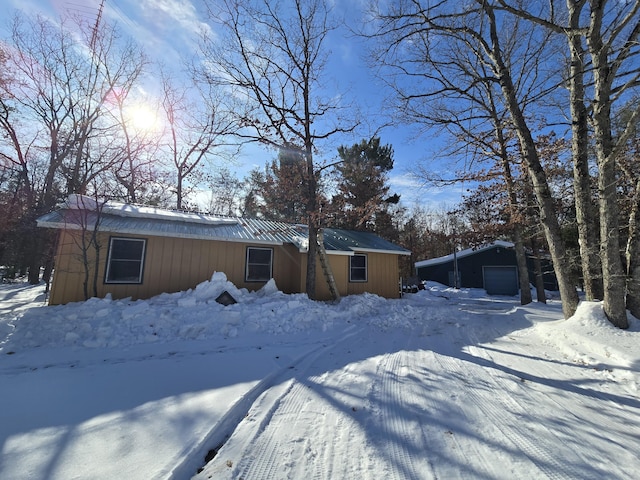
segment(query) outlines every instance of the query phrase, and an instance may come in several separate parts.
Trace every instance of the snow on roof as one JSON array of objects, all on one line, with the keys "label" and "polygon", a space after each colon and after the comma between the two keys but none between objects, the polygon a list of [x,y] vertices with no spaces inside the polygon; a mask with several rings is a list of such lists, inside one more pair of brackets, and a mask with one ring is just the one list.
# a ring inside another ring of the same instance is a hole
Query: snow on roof
[{"label": "snow on roof", "polygon": [[[182,212],[147,206],[128,204],[114,201],[98,202],[93,198],[81,195],[71,195],[59,209],[44,215],[37,220],[38,226],[48,228],[80,229],[89,225],[99,225],[100,230],[108,232],[210,240],[249,242],[274,245],[293,244],[303,253],[308,250],[308,226],[254,218],[228,218],[196,213]],[[372,233],[325,228],[324,233],[324,244],[328,254],[344,254],[351,255],[355,252],[374,252],[404,255],[410,255],[409,251]],[[86,212],[81,219],[73,212]]]},{"label": "snow on roof", "polygon": [[[514,248],[514,243],[500,240],[497,240],[493,242],[479,247],[465,249],[455,253],[458,259],[469,256],[482,251],[497,247],[510,248]],[[454,253],[448,255],[431,259],[420,261],[415,263],[416,268],[446,263],[454,260]]]},{"label": "snow on roof", "polygon": [[98,211],[124,217],[155,219],[162,219],[176,221],[182,221],[190,223],[200,223],[210,225],[233,225],[238,224],[238,220],[233,218],[227,218],[203,214],[164,209],[155,207],[122,203],[124,202],[108,201],[100,204],[93,198],[77,194],[69,196],[65,203],[65,207],[71,209]]}]

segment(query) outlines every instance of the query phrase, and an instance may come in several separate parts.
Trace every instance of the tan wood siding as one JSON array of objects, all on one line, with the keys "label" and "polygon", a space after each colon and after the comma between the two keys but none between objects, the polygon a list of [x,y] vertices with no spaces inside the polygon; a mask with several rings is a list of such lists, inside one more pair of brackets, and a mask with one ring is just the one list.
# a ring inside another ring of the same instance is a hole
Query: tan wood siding
[{"label": "tan wood siding", "polygon": [[[327,256],[340,296],[348,295],[348,287],[347,283],[348,277],[348,256],[344,255],[335,255],[331,254]],[[318,257],[316,268],[316,298],[319,300],[331,300],[332,298],[319,258]],[[306,279],[306,271],[305,274]]]},{"label": "tan wood siding", "polygon": [[[247,243],[213,241],[130,235],[112,235],[127,238],[145,238],[146,244],[142,284],[104,284],[104,275],[107,259],[110,234],[100,234],[101,257],[98,275],[98,297],[104,297],[108,292],[114,298],[147,298],[165,292],[175,292],[189,289],[210,278],[215,271],[224,272],[229,280],[239,288],[254,290],[260,289],[266,282],[245,282],[246,249],[250,246],[263,248],[266,246]],[[54,277],[50,299],[52,305],[85,300],[82,285],[85,270],[79,254],[79,244],[80,232],[63,231],[60,237]],[[302,256],[293,246],[284,245],[269,247],[273,249],[273,274],[277,285],[283,292],[292,293],[300,291],[300,272]],[[90,266],[94,264],[95,252],[91,252]],[[89,288],[90,297],[93,290]]]},{"label": "tan wood siding", "polygon": [[75,247],[75,241],[73,237],[65,231],[60,231],[57,251],[56,262],[50,296],[50,304],[66,303],[62,301],[67,294],[75,299],[83,293],[77,289],[82,289],[81,284],[82,280],[78,272],[72,271],[73,258]]},{"label": "tan wood siding", "polygon": [[300,281],[300,275],[302,270],[303,258],[306,254],[300,253],[298,249],[292,245],[282,245],[274,248],[274,257],[273,276],[279,289],[286,293],[298,293],[303,291],[303,285]]},{"label": "tan wood siding", "polygon": [[[170,293],[189,289],[210,278],[215,271],[224,272],[229,280],[239,288],[254,290],[260,289],[265,282],[245,282],[246,249],[250,246],[265,248],[265,246],[238,242],[229,242],[101,233],[99,239],[101,246],[98,274],[98,296],[103,297],[109,292],[113,298],[149,298],[164,292]],[[390,298],[398,298],[398,256],[391,254],[368,253],[368,283],[349,283],[349,257],[345,255],[328,255],[329,260],[341,295],[369,292]],[[50,304],[60,304],[84,300],[83,283],[84,269],[79,246],[81,232],[61,231],[50,299]],[[104,284],[109,242],[111,236],[146,239],[142,284]],[[279,289],[286,293],[305,292],[306,272],[306,253],[301,253],[292,245],[277,245],[273,247],[273,275]],[[319,262],[316,271],[317,298],[321,300],[330,299],[330,294]],[[96,253],[91,251],[89,265],[93,267]],[[94,291],[90,285],[89,296]],[[93,280],[92,270],[89,277]]]},{"label": "tan wood siding", "polygon": [[[388,298],[399,298],[399,271],[398,254],[367,253],[367,282],[349,282],[349,256],[343,255],[328,255],[333,274],[339,291],[342,296],[355,294],[372,293]],[[319,261],[316,270],[316,295],[318,300],[331,300],[331,295]]]},{"label": "tan wood siding", "polygon": [[366,253],[367,257],[367,282],[348,282],[348,294],[358,294],[366,292],[373,293],[388,298],[399,298],[399,273],[398,256],[396,255],[377,253]]}]

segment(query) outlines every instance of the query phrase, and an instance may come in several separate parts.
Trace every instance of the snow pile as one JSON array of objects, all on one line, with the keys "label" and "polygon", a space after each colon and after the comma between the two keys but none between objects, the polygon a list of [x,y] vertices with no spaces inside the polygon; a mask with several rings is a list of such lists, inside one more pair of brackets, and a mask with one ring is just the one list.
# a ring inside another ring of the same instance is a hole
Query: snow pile
[{"label": "snow pile", "polygon": [[[235,337],[241,332],[258,332],[274,334],[312,328],[325,329],[331,325],[334,316],[327,314],[317,315],[309,314],[323,306],[302,295],[283,295],[272,280],[256,293],[241,289],[229,282],[223,272],[215,272],[212,278],[187,291],[160,295],[151,299],[138,301],[91,298],[87,301],[57,306],[34,308],[20,313],[10,322],[14,329],[5,341],[0,344],[0,352],[16,351],[20,349],[39,347],[61,347],[78,346],[88,348],[125,346],[143,343],[174,341],[178,339],[187,340],[201,340],[214,337]],[[238,303],[227,306],[217,303],[216,298],[226,290]]]},{"label": "snow pile", "polygon": [[640,341],[640,321],[628,313],[629,325],[628,330],[622,330],[614,326],[608,321],[604,312],[602,302],[590,302],[584,301],[579,304],[576,314],[569,319],[535,325],[538,331],[549,343],[554,345],[569,359],[573,362],[591,366],[595,369],[599,369],[623,371],[636,368],[640,357],[637,352],[637,346]]},{"label": "snow pile", "polygon": [[[288,333],[329,330],[335,328],[348,328],[355,318],[382,329],[409,328],[417,322],[424,322],[421,311],[404,302],[390,301],[372,294],[345,297],[338,305],[312,301],[304,294],[284,295],[272,279],[262,289],[255,292],[237,288],[222,272],[215,272],[212,278],[187,291],[160,295],[150,299],[133,301],[129,299],[93,298],[86,301],[57,306],[33,308],[18,312],[9,323],[11,331],[4,340],[0,338],[0,352],[12,352],[39,347],[109,348],[181,340],[204,340],[214,338],[229,338],[257,333],[277,335]],[[238,303],[225,306],[215,300],[225,291]],[[438,320],[437,310],[432,310],[432,318]],[[414,299],[424,304],[428,297]]]}]

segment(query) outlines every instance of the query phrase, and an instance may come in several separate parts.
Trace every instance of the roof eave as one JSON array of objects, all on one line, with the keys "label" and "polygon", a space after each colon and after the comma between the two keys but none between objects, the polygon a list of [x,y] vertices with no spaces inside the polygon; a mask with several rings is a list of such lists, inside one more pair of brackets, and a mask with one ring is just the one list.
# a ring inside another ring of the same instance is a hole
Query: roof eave
[{"label": "roof eave", "polygon": [[357,253],[361,252],[368,253],[372,253],[393,254],[407,256],[411,255],[411,252],[407,250],[394,250],[380,249],[368,248],[352,247],[353,252]]}]

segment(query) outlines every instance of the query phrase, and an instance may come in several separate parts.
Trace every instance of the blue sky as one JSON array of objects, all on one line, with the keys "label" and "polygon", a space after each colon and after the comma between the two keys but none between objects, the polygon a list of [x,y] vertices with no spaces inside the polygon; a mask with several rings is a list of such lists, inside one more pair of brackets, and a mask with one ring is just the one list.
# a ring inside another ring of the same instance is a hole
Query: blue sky
[{"label": "blue sky", "polygon": [[[208,29],[205,15],[198,0],[104,0],[104,19],[112,23],[117,23],[120,28],[138,41],[152,59],[161,60],[166,65],[179,65],[183,57],[197,52],[197,32],[204,28]],[[384,144],[392,144],[395,154],[395,166],[390,175],[391,191],[401,194],[403,204],[409,207],[417,202],[438,209],[445,205],[449,206],[460,201],[464,186],[439,190],[433,187],[420,187],[420,182],[412,175],[418,164],[437,165],[429,160],[436,155],[434,145],[438,144],[437,139],[423,136],[417,140],[408,126],[384,128],[379,134]],[[366,50],[359,40],[343,32],[337,33],[330,38],[331,61],[328,66],[328,76],[356,99],[375,127],[377,115],[384,111],[382,100],[384,96],[384,85],[366,68],[364,58]],[[56,16],[72,13],[84,16],[89,21],[95,21],[101,0],[3,0],[0,4],[0,16],[3,20],[2,36],[6,36],[8,23],[17,8],[29,13],[38,12]],[[274,151],[250,148],[243,153],[238,165],[233,167],[237,172],[238,177],[242,177],[254,166],[262,167],[275,156]],[[353,22],[359,22],[362,16],[358,1],[335,2],[334,11]],[[340,139],[339,143],[348,145],[359,142],[368,132],[350,138]],[[335,147],[326,152],[326,156],[335,156]]]}]

